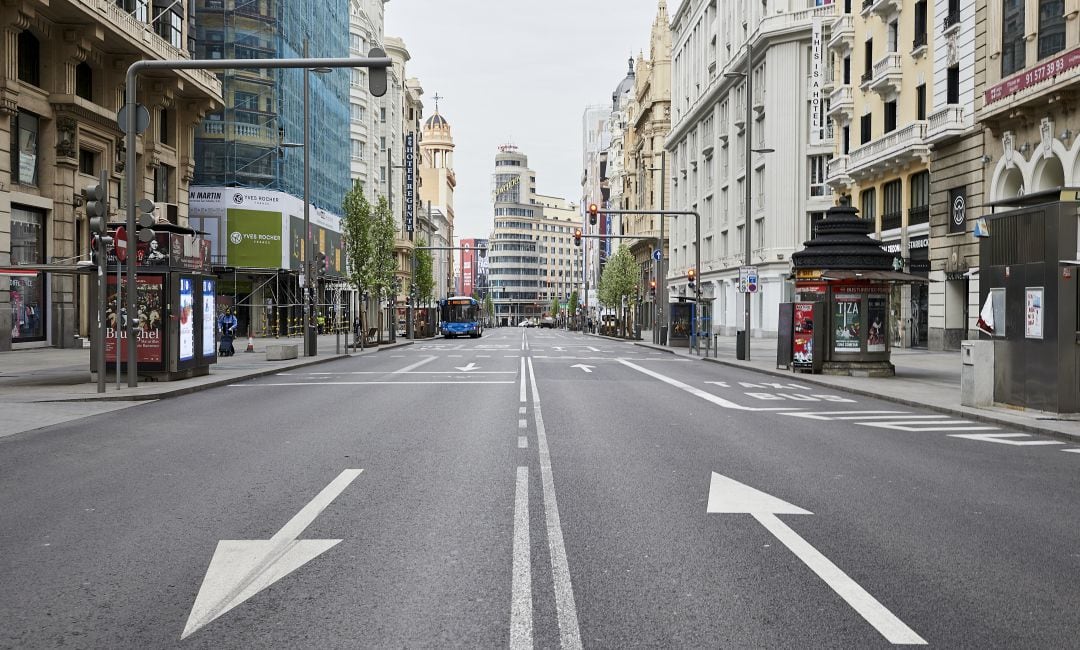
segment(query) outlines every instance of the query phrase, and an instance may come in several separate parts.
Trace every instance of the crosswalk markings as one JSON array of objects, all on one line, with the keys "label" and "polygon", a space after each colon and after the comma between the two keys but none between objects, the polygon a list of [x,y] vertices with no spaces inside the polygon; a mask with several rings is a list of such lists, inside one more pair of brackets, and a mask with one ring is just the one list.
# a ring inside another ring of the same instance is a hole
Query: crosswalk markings
[{"label": "crosswalk markings", "polygon": [[[993,434],[950,434],[949,437],[953,437],[986,442],[991,442],[1016,446],[1033,446],[1060,445],[1065,443],[1053,440],[1042,440],[1038,439],[1030,440],[1022,440],[1018,438],[1031,438],[1031,435],[1022,433],[995,433]],[[1063,450],[1066,451],[1080,451],[1080,450]]]}]

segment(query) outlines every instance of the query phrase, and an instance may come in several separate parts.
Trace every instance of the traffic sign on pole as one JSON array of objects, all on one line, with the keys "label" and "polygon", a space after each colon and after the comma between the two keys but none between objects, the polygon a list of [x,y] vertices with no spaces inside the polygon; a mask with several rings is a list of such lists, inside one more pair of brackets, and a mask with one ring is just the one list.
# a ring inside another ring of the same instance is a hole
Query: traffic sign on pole
[{"label": "traffic sign on pole", "polygon": [[739,293],[757,293],[759,284],[758,271],[756,266],[742,266],[740,270],[738,289]]}]

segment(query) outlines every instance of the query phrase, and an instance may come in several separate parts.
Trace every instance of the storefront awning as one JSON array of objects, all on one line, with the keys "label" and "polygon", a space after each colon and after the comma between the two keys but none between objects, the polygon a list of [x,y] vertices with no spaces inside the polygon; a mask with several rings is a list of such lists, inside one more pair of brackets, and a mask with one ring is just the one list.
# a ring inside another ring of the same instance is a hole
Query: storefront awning
[{"label": "storefront awning", "polygon": [[929,283],[928,279],[923,277],[898,271],[880,270],[823,270],[820,280],[871,280],[889,282],[901,284],[908,284]]}]

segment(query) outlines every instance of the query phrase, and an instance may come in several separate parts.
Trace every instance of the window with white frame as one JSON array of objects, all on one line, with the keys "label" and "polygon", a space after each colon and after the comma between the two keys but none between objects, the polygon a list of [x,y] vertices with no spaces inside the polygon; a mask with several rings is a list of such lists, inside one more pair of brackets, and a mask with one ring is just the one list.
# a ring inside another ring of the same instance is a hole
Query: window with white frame
[{"label": "window with white frame", "polygon": [[826,180],[828,173],[828,165],[832,157],[831,155],[817,155],[808,157],[809,177],[809,196],[820,197],[829,196],[831,192],[830,187],[826,184]]}]

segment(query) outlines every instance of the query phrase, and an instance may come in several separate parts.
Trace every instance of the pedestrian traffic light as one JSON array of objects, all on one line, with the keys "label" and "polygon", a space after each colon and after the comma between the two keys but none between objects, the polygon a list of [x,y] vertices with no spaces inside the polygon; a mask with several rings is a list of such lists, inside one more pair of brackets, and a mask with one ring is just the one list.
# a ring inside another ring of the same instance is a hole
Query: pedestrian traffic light
[{"label": "pedestrian traffic light", "polygon": [[580,228],[576,228],[574,232],[574,240],[575,246],[581,246],[582,232]]},{"label": "pedestrian traffic light", "polygon": [[696,271],[694,268],[690,268],[687,273],[688,282],[688,286],[692,289],[695,285],[696,275]]},{"label": "pedestrian traffic light", "polygon": [[595,203],[589,204],[588,209],[589,221],[590,225],[597,225],[598,207]]},{"label": "pedestrian traffic light", "polygon": [[109,199],[107,186],[100,183],[95,183],[85,187],[82,191],[85,204],[85,211],[88,219],[89,231],[94,235],[99,235],[105,232],[106,228],[109,206]]}]

